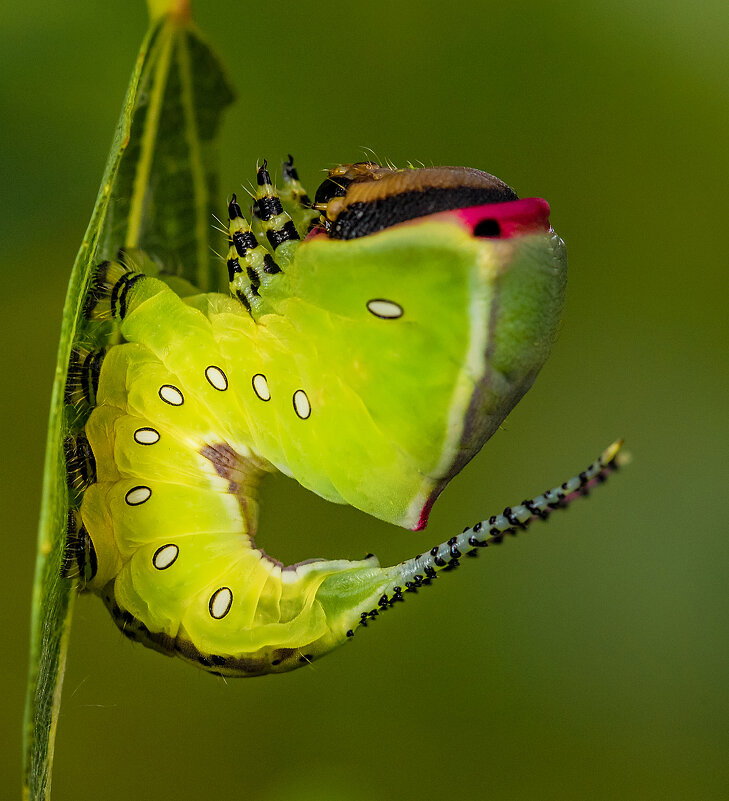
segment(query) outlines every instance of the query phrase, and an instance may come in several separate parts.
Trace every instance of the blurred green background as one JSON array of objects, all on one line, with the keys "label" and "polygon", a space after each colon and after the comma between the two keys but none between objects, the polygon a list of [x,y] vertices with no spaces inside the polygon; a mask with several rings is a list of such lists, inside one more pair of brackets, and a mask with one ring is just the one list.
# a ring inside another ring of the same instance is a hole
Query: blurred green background
[{"label": "blurred green background", "polygon": [[[289,675],[224,682],[125,641],[95,597],[77,602],[56,750],[53,799],[347,799],[497,798],[502,799],[723,799],[729,797],[729,543],[723,497],[727,479],[727,269],[729,74],[726,58],[729,10],[725,0],[641,0],[494,3],[483,0],[265,4],[232,0],[197,0],[196,15],[228,66],[240,98],[226,119],[221,151],[224,193],[252,180],[256,159],[294,154],[311,192],[328,166],[365,157],[370,147],[382,159],[476,166],[505,178],[522,196],[541,195],[551,202],[553,223],[568,245],[571,271],[567,305],[554,353],[534,387],[484,450],[439,500],[427,531],[416,535],[323,502],[282,479],[266,485],[260,542],[279,557],[360,556],[369,550],[391,563],[579,470],[616,436],[624,436],[635,461],[587,501],[446,577],[325,660]],[[13,0],[0,11],[1,262],[0,323],[3,328],[2,491],[4,576],[1,589],[0,798],[18,798],[29,609],[46,422],[66,280],[90,214],[129,74],[147,22],[143,2],[75,0],[67,4]]]}]

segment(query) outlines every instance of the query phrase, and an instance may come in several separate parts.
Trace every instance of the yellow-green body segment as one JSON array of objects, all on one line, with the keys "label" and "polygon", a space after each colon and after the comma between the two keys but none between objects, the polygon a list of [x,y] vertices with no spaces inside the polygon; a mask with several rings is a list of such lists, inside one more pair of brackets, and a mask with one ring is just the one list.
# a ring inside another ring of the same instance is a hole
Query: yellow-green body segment
[{"label": "yellow-green body segment", "polygon": [[[562,305],[566,278],[564,245],[549,227],[523,225],[504,237],[481,236],[472,218],[449,211],[416,218],[360,237],[338,239],[316,231],[306,239],[275,237],[290,217],[273,214],[256,229],[274,245],[264,267],[260,245],[241,247],[235,235],[252,229],[232,212],[229,263],[232,294],[179,294],[132,257],[100,268],[92,317],[113,319],[121,336],[101,360],[85,431],[96,467],[74,519],[95,559],[84,586],[103,597],[120,628],[130,637],[224,675],[254,675],[296,668],[347,640],[360,625],[456,563],[464,550],[474,550],[560,505],[613,467],[614,450],[600,459],[572,486],[552,491],[397,566],[382,569],[374,557],[359,562],[317,560],[285,567],[255,547],[258,481],[278,469],[329,501],[349,504],[379,518],[408,528],[424,528],[432,503],[453,475],[476,453],[531,384],[550,351]],[[309,211],[296,225],[309,224]]]}]

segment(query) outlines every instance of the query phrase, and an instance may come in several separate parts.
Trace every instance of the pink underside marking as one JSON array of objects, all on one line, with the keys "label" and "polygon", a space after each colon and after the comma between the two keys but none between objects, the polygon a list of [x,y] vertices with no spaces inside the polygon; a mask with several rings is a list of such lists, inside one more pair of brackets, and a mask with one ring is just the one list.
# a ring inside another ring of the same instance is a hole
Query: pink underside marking
[{"label": "pink underside marking", "polygon": [[[549,219],[550,208],[547,202],[540,198],[527,198],[503,203],[493,203],[441,212],[417,218],[400,223],[393,227],[405,226],[428,220],[456,221],[477,235],[477,226],[485,221],[494,221],[498,223],[499,233],[489,238],[504,239],[529,233],[546,232],[551,230]],[[304,239],[308,242],[319,237],[328,237],[324,228],[314,228]]]},{"label": "pink underside marking", "polygon": [[430,513],[436,500],[440,493],[440,490],[428,497],[421,511],[417,525],[411,530],[416,531],[420,531],[426,528]]},{"label": "pink underside marking", "polygon": [[411,530],[416,531],[420,531],[426,528],[428,521],[429,515],[432,508],[433,504],[429,502],[423,508],[421,512],[420,517],[416,526]]}]

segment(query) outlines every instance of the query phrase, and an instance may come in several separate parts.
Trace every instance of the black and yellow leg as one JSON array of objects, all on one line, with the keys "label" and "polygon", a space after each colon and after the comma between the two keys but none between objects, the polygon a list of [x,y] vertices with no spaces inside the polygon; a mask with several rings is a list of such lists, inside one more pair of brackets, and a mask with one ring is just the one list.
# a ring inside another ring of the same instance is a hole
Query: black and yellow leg
[{"label": "black and yellow leg", "polygon": [[266,248],[261,245],[244,216],[234,193],[228,205],[229,224],[228,229],[229,233],[227,263],[230,290],[250,312],[263,313],[265,305],[260,293],[261,285],[265,286],[271,278],[282,271]]},{"label": "black and yellow leg", "polygon": [[283,205],[272,183],[265,160],[263,166],[257,170],[257,188],[253,210],[253,216],[258,228],[266,238],[273,252],[275,261],[284,271],[291,262],[295,252],[300,242],[300,236],[290,215],[284,210]]},{"label": "black and yellow leg", "polygon": [[313,209],[311,200],[301,183],[291,155],[289,155],[287,160],[282,163],[282,179],[283,185],[279,195],[284,208],[292,218],[300,236],[304,237],[308,231],[312,222],[320,218],[320,214],[317,210]]}]

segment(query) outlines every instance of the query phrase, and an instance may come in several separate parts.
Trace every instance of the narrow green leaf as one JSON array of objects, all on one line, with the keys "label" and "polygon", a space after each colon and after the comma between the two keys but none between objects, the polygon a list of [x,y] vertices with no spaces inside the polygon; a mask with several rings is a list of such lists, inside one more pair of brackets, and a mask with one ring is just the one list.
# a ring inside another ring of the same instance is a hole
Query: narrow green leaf
[{"label": "narrow green leaf", "polygon": [[64,438],[77,432],[84,423],[77,410],[63,402],[67,368],[73,344],[81,338],[102,344],[110,329],[104,326],[91,327],[82,314],[93,268],[101,260],[114,257],[120,246],[141,248],[156,256],[166,269],[206,289],[210,287],[212,201],[218,196],[213,164],[215,139],[222,111],[233,95],[217,60],[189,20],[189,4],[181,0],[149,0],[153,24],[142,45],[127,92],[94,210],[73,268],[66,298],[50,412],[32,613],[30,661],[25,714],[23,783],[25,800],[44,801],[50,797],[50,772],[75,589],[73,581],[60,577],[69,504],[74,502],[67,487],[63,447]]},{"label": "narrow green leaf", "polygon": [[220,205],[216,175],[213,168],[215,139],[221,109],[232,100],[232,93],[215,57],[196,31],[188,25],[167,24],[160,32],[142,80],[126,158],[121,163],[104,230],[104,242],[108,243],[107,258],[119,247],[140,248],[157,257],[169,272],[187,279],[203,290],[211,288],[210,273],[213,213]]}]

